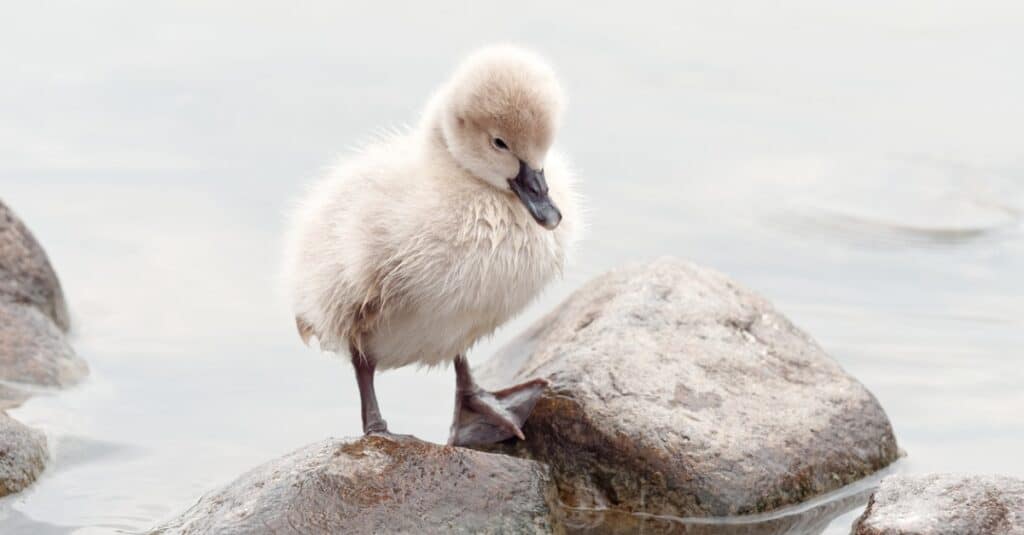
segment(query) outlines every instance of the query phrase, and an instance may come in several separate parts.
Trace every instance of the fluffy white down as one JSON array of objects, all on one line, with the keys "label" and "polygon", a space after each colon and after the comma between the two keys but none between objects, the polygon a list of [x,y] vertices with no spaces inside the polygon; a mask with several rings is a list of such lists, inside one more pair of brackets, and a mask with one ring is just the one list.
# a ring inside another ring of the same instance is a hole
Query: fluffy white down
[{"label": "fluffy white down", "polygon": [[416,363],[429,366],[449,361],[524,308],[561,271],[581,221],[569,168],[554,150],[549,153],[544,164],[551,197],[563,214],[562,224],[550,231],[538,225],[512,193],[500,190],[470,175],[449,155],[434,121],[427,119],[418,131],[390,136],[351,157],[311,187],[293,212],[287,236],[284,276],[296,317],[308,324],[323,349],[345,354],[353,342],[385,369]]}]

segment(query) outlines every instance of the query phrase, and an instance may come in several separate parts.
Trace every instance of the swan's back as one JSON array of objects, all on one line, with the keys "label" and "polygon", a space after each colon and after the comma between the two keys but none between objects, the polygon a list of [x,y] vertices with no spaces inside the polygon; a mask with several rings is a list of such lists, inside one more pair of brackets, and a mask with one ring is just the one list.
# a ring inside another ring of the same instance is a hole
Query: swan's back
[{"label": "swan's back", "polygon": [[415,195],[415,183],[407,178],[414,168],[410,138],[405,135],[396,135],[375,143],[344,160],[311,186],[297,202],[288,218],[283,273],[284,284],[302,337],[316,336],[324,349],[347,349],[348,335],[360,315],[365,316],[371,312],[379,269],[377,265],[381,243],[389,243],[397,222],[394,206],[407,203],[410,196]]}]

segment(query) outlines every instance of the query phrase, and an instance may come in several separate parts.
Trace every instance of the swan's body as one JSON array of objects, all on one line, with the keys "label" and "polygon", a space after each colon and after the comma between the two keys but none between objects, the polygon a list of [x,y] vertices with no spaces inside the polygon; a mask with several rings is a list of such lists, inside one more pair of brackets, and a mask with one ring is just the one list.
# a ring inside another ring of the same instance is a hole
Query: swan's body
[{"label": "swan's body", "polygon": [[[483,52],[471,59],[429,105],[418,128],[406,134],[396,134],[372,144],[337,167],[306,194],[292,220],[286,254],[286,277],[299,330],[304,339],[315,336],[323,348],[364,358],[385,369],[415,364],[434,365],[455,359],[526,306],[562,269],[579,220],[569,171],[560,158],[548,150],[558,116],[558,87],[547,67],[526,52],[503,48]],[[529,200],[544,194],[513,191],[525,172],[537,172],[542,186],[546,175],[549,192],[528,210]],[[479,148],[475,126],[490,119],[495,122],[479,129],[494,146]],[[511,140],[504,151],[498,144],[496,129]]]},{"label": "swan's body", "polygon": [[[344,351],[353,342],[375,357],[380,368],[393,368],[415,363],[431,365],[449,361],[525,307],[563,268],[570,239],[573,213],[552,232],[535,223],[516,197],[470,177],[445,155],[430,149],[430,142],[412,134],[384,140],[338,168],[308,193],[301,206],[293,231],[290,276],[296,316],[308,325],[323,347]],[[570,173],[550,155],[545,166],[553,201],[568,214],[574,202],[563,180]]]}]

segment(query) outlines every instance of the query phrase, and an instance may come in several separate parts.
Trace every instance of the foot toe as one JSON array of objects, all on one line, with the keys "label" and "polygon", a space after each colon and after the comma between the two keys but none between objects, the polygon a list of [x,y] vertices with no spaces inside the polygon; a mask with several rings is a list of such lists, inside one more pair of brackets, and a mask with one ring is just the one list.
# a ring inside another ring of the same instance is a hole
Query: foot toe
[{"label": "foot toe", "polygon": [[449,444],[462,446],[495,443],[514,437],[524,441],[525,437],[521,429],[548,384],[545,379],[537,379],[492,393],[481,391],[466,395],[461,402],[450,436]]}]

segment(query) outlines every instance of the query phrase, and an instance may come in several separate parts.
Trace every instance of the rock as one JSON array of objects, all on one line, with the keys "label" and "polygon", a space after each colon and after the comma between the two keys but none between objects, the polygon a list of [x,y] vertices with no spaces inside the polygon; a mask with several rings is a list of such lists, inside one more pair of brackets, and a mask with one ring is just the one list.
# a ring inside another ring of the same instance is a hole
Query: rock
[{"label": "rock", "polygon": [[0,377],[4,380],[53,387],[62,387],[74,384],[87,373],[87,367],[83,360],[77,357],[67,342],[64,335],[50,319],[31,305],[0,303]]},{"label": "rock", "polygon": [[481,383],[496,388],[534,377],[545,377],[552,383],[524,427],[526,442],[498,445],[494,450],[550,464],[563,501],[570,506],[607,508],[683,517],[752,514],[799,502],[854,481],[891,463],[897,456],[898,449],[889,421],[874,397],[809,338],[761,298],[712,270],[665,258],[650,264],[614,271],[587,284],[484,365],[477,373]]},{"label": "rock", "polygon": [[[44,251],[26,227],[4,203],[0,202],[0,380],[46,387],[65,387],[77,382],[88,372],[86,363],[78,358],[66,341],[65,334],[69,327],[68,314],[60,284]],[[0,407],[6,408],[24,401],[29,393],[10,385],[0,388]]]},{"label": "rock", "polygon": [[870,500],[866,510],[853,526],[853,535],[1024,535],[1024,480],[1001,476],[931,474],[927,475],[896,475],[885,478]]},{"label": "rock", "polygon": [[548,503],[555,496],[546,468],[535,462],[505,456],[426,443],[411,438],[399,440],[381,437],[366,437],[358,439],[327,440],[304,448],[252,470],[223,489],[207,495],[178,518],[152,532],[162,534],[226,534],[299,533],[312,534],[359,533],[547,533],[553,531]]},{"label": "rock", "polygon": [[44,251],[24,224],[4,203],[0,200],[0,300],[33,305],[46,315],[63,331],[68,331],[70,324],[69,317],[60,283]]},{"label": "rock", "polygon": [[31,395],[31,389],[22,386],[64,387],[75,383],[87,373],[87,365],[75,355],[65,338],[70,322],[61,286],[44,251],[23,223],[0,200],[0,380],[10,383],[0,383],[0,496],[19,491],[34,481],[45,466],[48,457],[45,436],[10,418],[2,410],[19,405]]},{"label": "rock", "polygon": [[43,470],[48,457],[48,453],[45,436],[40,432],[32,429],[0,412],[0,497],[22,490],[34,481]]}]

